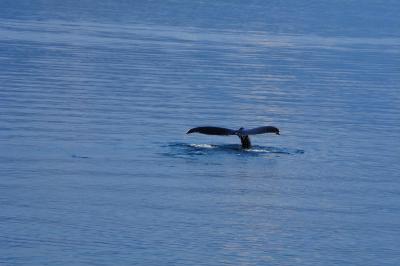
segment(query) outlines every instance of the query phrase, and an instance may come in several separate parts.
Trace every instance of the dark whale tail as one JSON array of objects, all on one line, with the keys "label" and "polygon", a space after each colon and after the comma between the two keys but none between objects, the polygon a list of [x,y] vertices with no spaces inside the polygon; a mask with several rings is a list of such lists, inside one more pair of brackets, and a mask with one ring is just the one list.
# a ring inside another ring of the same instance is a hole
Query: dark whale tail
[{"label": "dark whale tail", "polygon": [[251,143],[249,135],[252,135],[268,133],[274,133],[278,135],[280,134],[279,129],[275,127],[271,126],[267,126],[259,127],[251,129],[247,129],[241,128],[237,130],[227,129],[228,128],[214,127],[207,126],[205,127],[198,127],[190,129],[186,134],[199,133],[209,135],[218,135],[223,136],[236,135],[240,138],[243,149],[251,149]]},{"label": "dark whale tail", "polygon": [[247,135],[243,135],[245,136],[239,136],[240,140],[241,140],[242,148],[245,149],[249,149],[251,148],[251,144],[250,137]]}]

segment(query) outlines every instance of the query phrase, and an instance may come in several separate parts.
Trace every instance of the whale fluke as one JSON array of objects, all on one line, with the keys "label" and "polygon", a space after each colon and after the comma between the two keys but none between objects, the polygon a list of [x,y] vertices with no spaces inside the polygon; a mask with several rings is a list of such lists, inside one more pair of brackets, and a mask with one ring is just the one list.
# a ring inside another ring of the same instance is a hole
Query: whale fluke
[{"label": "whale fluke", "polygon": [[278,135],[280,135],[279,130],[278,128],[271,126],[262,126],[264,127],[259,127],[251,129],[243,129],[242,134],[247,135],[252,135],[268,133],[274,133]]},{"label": "whale fluke", "polygon": [[225,128],[217,127],[197,127],[189,130],[186,134],[195,133],[199,133],[209,135],[226,135],[224,136],[231,135],[235,135],[236,131],[236,130],[229,129]]},{"label": "whale fluke", "polygon": [[249,136],[250,135],[262,134],[267,133],[274,133],[278,135],[280,134],[279,129],[275,127],[271,126],[267,126],[259,127],[251,129],[247,129],[241,128],[237,130],[228,129],[226,128],[206,126],[207,127],[198,127],[190,129],[186,134],[199,133],[209,135],[218,135],[223,136],[236,135],[241,139],[242,148],[247,149],[251,149],[251,142]]}]

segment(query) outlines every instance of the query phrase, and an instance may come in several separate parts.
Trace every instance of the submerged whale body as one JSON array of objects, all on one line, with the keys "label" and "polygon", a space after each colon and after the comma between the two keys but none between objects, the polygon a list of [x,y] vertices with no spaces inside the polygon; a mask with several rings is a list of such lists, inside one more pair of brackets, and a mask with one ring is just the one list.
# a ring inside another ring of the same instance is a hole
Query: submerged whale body
[{"label": "submerged whale body", "polygon": [[226,129],[228,128],[214,127],[207,126],[205,127],[198,127],[190,129],[186,134],[199,133],[209,135],[218,135],[223,136],[236,135],[240,138],[243,149],[251,149],[251,142],[249,136],[250,135],[262,134],[267,133],[274,133],[278,135],[280,134],[278,128],[271,126],[266,126],[249,129],[239,128],[238,130]]}]

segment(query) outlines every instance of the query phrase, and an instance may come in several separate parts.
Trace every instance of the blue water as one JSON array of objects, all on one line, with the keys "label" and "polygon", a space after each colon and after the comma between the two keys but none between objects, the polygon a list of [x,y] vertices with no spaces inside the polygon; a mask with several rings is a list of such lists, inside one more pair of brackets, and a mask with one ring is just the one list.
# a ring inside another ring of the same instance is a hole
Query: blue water
[{"label": "blue water", "polygon": [[[400,265],[400,18],[399,1],[77,1],[5,1],[0,5],[0,265]],[[281,135],[261,135],[251,138],[254,146],[251,150],[241,150],[239,138],[185,134],[189,128],[203,125],[233,128],[272,125],[280,127]]]}]

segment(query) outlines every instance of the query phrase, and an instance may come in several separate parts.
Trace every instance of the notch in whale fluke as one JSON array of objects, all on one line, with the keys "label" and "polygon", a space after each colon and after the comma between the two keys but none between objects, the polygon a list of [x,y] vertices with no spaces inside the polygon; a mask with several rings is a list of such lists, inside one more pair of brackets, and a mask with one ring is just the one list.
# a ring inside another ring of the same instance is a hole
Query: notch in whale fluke
[{"label": "notch in whale fluke", "polygon": [[273,126],[266,126],[249,129],[239,128],[241,129],[235,130],[226,128],[207,126],[203,127],[198,127],[190,129],[186,134],[199,133],[209,135],[218,135],[223,136],[236,135],[241,139],[242,148],[247,149],[251,149],[251,142],[249,136],[250,135],[262,134],[267,133],[274,133],[280,135],[279,129]]}]

